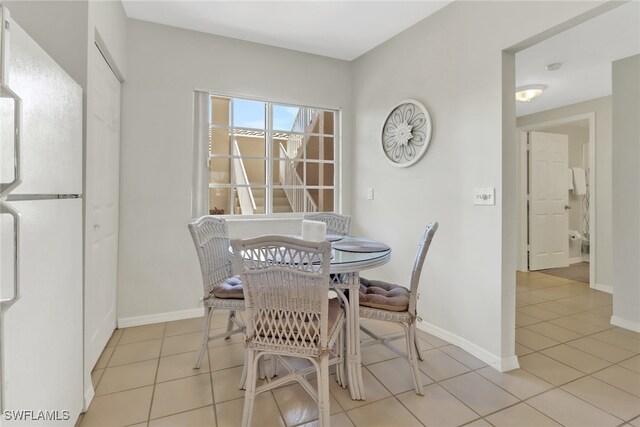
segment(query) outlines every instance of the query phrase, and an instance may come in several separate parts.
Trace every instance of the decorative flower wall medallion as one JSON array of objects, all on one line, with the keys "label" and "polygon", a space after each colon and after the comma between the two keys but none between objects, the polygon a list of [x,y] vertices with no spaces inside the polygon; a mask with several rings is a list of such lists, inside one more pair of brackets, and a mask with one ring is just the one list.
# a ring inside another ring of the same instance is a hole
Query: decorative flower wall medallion
[{"label": "decorative flower wall medallion", "polygon": [[432,134],[432,124],[430,115],[424,106],[418,101],[411,99],[407,99],[394,106],[384,121],[381,138],[383,153],[392,165],[398,167],[405,167],[413,165],[424,155],[430,142]]}]

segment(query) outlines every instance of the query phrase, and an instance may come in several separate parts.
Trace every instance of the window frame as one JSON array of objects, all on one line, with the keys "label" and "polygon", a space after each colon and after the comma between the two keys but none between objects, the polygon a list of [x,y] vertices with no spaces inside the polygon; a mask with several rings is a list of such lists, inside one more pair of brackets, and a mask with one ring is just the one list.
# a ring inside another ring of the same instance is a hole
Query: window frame
[{"label": "window frame", "polygon": [[[303,137],[310,136],[333,139],[333,160],[320,159],[309,161],[306,157],[307,144],[303,144],[304,152],[301,160],[304,169],[303,176],[306,176],[307,164],[312,163],[320,165],[328,164],[333,165],[333,185],[308,185],[304,183],[303,187],[305,191],[312,190],[333,190],[333,211],[319,211],[341,213],[342,209],[342,165],[341,161],[342,143],[342,109],[338,107],[314,106],[251,96],[229,94],[213,91],[197,91],[207,96],[208,109],[205,123],[207,139],[202,157],[205,161],[203,173],[196,172],[196,176],[206,175],[203,198],[197,205],[206,208],[205,215],[209,215],[211,207],[210,192],[213,187],[229,190],[229,206],[234,207],[234,191],[238,188],[265,188],[265,213],[243,214],[228,213],[215,215],[230,221],[243,220],[287,219],[300,218],[305,214],[311,212],[274,212],[273,198],[274,189],[298,188],[275,183],[274,176],[278,173],[274,163],[282,158],[274,155],[274,146],[278,140],[273,137],[277,134],[295,134]],[[333,134],[278,130],[273,127],[273,106],[301,108],[333,113]],[[208,145],[212,143],[210,133],[211,129],[228,129],[230,144],[234,141],[238,130],[253,132],[264,132],[264,136],[265,156],[234,156],[232,152],[228,154],[214,154]],[[265,124],[264,129],[258,129],[239,126],[234,126],[233,103],[235,99],[265,103]],[[233,159],[247,160],[263,160],[265,164],[265,185],[236,185],[233,178]],[[212,119],[213,97],[226,98],[230,101],[228,126],[214,125]],[[229,177],[229,184],[216,184],[211,182],[210,163],[215,159],[230,160]]]}]

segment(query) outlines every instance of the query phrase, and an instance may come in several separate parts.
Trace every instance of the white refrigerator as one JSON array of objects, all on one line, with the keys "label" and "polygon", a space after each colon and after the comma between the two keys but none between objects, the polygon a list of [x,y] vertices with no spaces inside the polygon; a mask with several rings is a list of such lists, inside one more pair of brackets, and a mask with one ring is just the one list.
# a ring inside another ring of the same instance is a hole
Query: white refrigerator
[{"label": "white refrigerator", "polygon": [[0,150],[0,361],[1,401],[0,426],[16,425],[73,426],[83,406],[83,222],[82,192],[83,186],[82,105],[82,89],[11,18],[8,9],[0,6],[2,27],[0,38],[1,47]]}]

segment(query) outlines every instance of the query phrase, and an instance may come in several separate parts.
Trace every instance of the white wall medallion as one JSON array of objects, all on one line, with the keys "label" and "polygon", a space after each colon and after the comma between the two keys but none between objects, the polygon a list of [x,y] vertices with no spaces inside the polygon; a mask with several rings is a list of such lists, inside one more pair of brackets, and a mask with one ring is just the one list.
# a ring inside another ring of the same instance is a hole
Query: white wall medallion
[{"label": "white wall medallion", "polygon": [[418,101],[411,99],[406,99],[395,105],[384,121],[381,136],[381,146],[385,156],[394,167],[408,167],[417,162],[425,153],[429,145],[432,134],[432,121],[427,109]]}]

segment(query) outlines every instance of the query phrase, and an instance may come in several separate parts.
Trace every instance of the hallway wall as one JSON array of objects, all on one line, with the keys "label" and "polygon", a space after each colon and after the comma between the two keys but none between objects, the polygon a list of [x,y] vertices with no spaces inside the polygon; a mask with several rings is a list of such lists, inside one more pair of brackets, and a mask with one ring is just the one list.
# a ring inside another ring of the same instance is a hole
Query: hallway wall
[{"label": "hallway wall", "polygon": [[640,119],[640,54],[613,62],[613,224],[614,292],[612,324],[640,332],[640,265],[639,261],[640,248]]},{"label": "hallway wall", "polygon": [[[515,129],[515,100],[508,90],[503,92],[503,84],[515,89],[515,76],[504,68],[506,50],[596,7],[599,2],[455,2],[353,61],[354,124],[353,201],[354,231],[387,242],[394,250],[392,262],[368,275],[399,283],[406,283],[420,234],[427,222],[436,220],[441,223],[425,265],[418,310],[423,320],[419,327],[457,344],[497,369],[511,369],[518,365],[514,353],[516,196],[515,148],[502,142],[510,138],[504,128]],[[391,107],[407,97],[417,99],[430,110],[434,125],[433,139],[425,156],[410,168],[395,168],[388,164],[379,145],[382,124]],[[474,187],[496,187],[496,206],[473,206]],[[367,190],[375,188],[375,200],[367,200]]]}]

